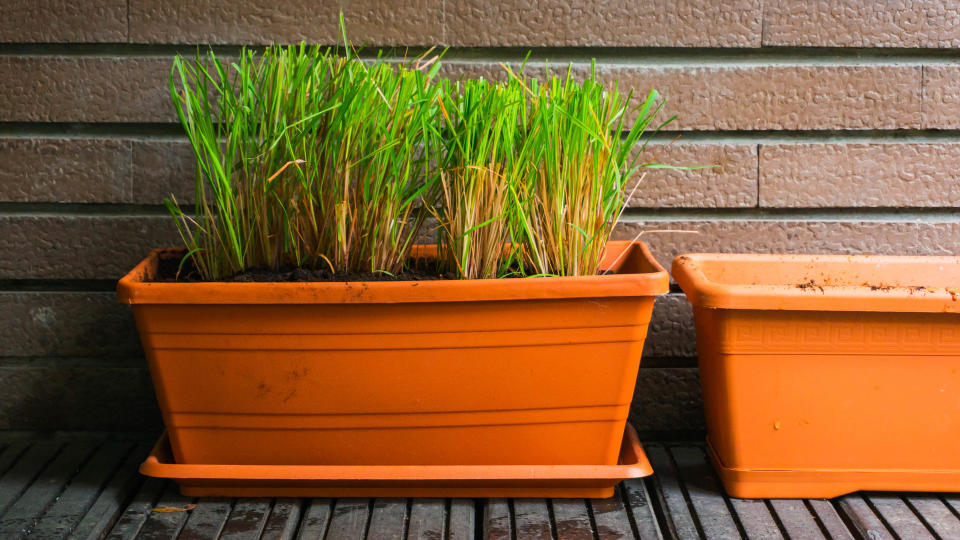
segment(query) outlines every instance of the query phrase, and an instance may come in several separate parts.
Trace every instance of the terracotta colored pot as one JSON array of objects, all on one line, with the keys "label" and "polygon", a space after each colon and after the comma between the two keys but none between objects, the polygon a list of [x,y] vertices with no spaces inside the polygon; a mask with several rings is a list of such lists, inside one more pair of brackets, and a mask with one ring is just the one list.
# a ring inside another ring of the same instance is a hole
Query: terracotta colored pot
[{"label": "terracotta colored pot", "polygon": [[[183,253],[159,249],[119,282],[119,301],[132,304],[176,462],[187,464],[283,465],[288,464],[364,465],[616,464],[654,298],[668,289],[668,277],[642,243],[609,243],[607,266],[625,251],[610,274],[585,277],[455,281],[336,283],[151,283],[159,258]],[[433,247],[422,246],[415,256],[431,256]]]},{"label": "terracotta colored pot", "polygon": [[735,497],[831,497],[859,490],[960,491],[960,258],[796,255],[731,255],[695,254],[676,258],[672,274],[694,306],[701,380],[710,446],[714,463],[728,492]]}]

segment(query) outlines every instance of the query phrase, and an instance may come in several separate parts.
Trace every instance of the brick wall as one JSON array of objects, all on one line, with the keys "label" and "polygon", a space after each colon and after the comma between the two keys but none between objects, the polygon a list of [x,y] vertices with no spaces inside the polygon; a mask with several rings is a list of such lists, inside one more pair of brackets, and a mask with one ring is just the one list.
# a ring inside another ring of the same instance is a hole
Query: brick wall
[{"label": "brick wall", "polygon": [[[129,309],[114,303],[114,282],[152,247],[176,244],[175,232],[159,201],[170,192],[190,198],[192,164],[169,102],[166,86],[172,54],[193,52],[196,44],[215,44],[225,56],[242,45],[300,41],[336,43],[336,14],[342,4],[352,40],[373,45],[449,46],[446,72],[499,75],[498,61],[518,61],[532,48],[533,67],[572,63],[583,70],[595,56],[601,73],[645,91],[653,86],[667,96],[667,112],[679,118],[658,142],[680,141],[662,150],[660,160],[682,164],[718,163],[718,168],[691,172],[650,172],[617,234],[629,238],[641,229],[695,229],[701,233],[645,236],[663,264],[686,251],[718,251],[931,254],[960,253],[960,172],[960,1],[786,0],[611,0],[600,6],[563,0],[396,0],[321,1],[313,0],[168,0],[5,0],[0,3],[0,252],[0,429],[152,429],[160,424]],[[635,402],[635,422],[646,431],[702,430],[690,306],[676,291],[658,300]]]}]

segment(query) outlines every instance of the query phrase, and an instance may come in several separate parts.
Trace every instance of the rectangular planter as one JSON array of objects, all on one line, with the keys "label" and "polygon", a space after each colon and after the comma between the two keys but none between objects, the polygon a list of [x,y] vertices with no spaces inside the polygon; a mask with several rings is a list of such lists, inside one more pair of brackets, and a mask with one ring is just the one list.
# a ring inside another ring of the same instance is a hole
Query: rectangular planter
[{"label": "rectangular planter", "polygon": [[[118,283],[119,300],[132,305],[177,464],[294,465],[391,465],[616,464],[655,295],[668,291],[667,276],[642,243],[611,242],[605,260],[613,274],[566,278],[320,283],[151,283],[159,258],[183,253],[157,250]],[[417,247],[415,256],[431,256],[432,246]]]},{"label": "rectangular planter", "polygon": [[729,255],[699,254],[677,257],[672,274],[694,306],[701,383],[712,459],[728,492],[735,497],[831,497],[859,490],[960,491],[960,336],[960,258],[796,255]]}]

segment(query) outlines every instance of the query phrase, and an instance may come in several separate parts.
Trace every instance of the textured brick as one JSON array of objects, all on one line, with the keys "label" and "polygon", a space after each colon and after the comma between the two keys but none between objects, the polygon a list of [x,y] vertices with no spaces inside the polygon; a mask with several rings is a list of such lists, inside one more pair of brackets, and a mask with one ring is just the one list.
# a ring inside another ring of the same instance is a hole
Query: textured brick
[{"label": "textured brick", "polygon": [[30,216],[8,215],[0,217],[0,252],[13,255],[0,258],[0,279],[116,279],[123,276],[153,248],[182,245],[171,218],[162,215],[141,217],[118,215],[90,216]]},{"label": "textured brick", "polygon": [[115,292],[0,292],[0,357],[26,356],[31,357],[106,357],[129,356],[136,357],[142,354],[131,312],[128,306],[117,304]]},{"label": "textured brick", "polygon": [[[704,67],[600,67],[601,75],[609,80],[620,78],[623,86],[632,86],[642,92],[656,87],[667,99],[662,118],[679,115],[669,129],[768,130],[917,128],[920,124],[920,88],[921,70],[919,66],[808,66]],[[176,118],[167,92],[170,59],[139,57],[98,58],[75,57],[0,57],[0,121],[173,122]],[[504,78],[503,69],[494,63],[448,62],[444,71],[447,76],[465,75]],[[530,66],[529,75],[543,66]]]},{"label": "textured brick", "polygon": [[697,369],[693,368],[640,368],[631,408],[630,421],[640,432],[656,432],[660,434],[675,432],[705,431],[701,394]]},{"label": "textured brick", "polygon": [[30,138],[0,138],[0,201],[32,202],[127,202],[130,198],[130,172],[131,150],[129,141],[102,139]]},{"label": "textured brick", "polygon": [[931,226],[921,227],[919,231],[919,243],[924,246],[926,252],[931,255],[960,255],[960,222],[954,222],[950,223],[940,223],[935,226]]},{"label": "textured brick", "polygon": [[179,141],[133,141],[133,202],[144,204],[158,204],[173,194],[179,203],[193,202],[194,198],[195,176],[195,157],[188,140]]},{"label": "textured brick", "polygon": [[145,57],[94,57],[0,56],[0,121],[17,122],[164,122],[177,120],[170,101],[168,82],[172,59]]},{"label": "textured brick", "polygon": [[644,92],[654,87],[666,98],[663,117],[678,116],[668,129],[743,130],[865,129],[916,128],[920,126],[920,104],[921,68],[917,66],[767,66],[745,67],[624,67],[600,66],[601,73],[608,81],[618,77],[622,85]]},{"label": "textured brick", "polygon": [[805,144],[763,145],[760,149],[760,205],[768,207],[952,207],[960,205],[960,180],[955,173],[960,167],[960,144],[917,144]]},{"label": "textured brick", "polygon": [[[918,66],[734,66],[724,67],[680,66],[659,67],[616,64],[597,64],[598,75],[609,84],[619,79],[621,88],[633,88],[643,97],[651,89],[658,90],[666,102],[659,117],[661,121],[677,116],[665,129],[676,130],[741,130],[882,129],[919,128],[921,118],[921,90],[922,68]],[[449,61],[444,63],[443,75],[450,78],[467,77],[502,80],[507,77],[504,68],[494,63]],[[544,74],[544,63],[532,62],[526,66],[525,75],[542,78]],[[550,64],[552,75],[565,74],[567,65]],[[588,74],[589,67],[579,64],[574,67],[574,76]]]},{"label": "textured brick", "polygon": [[54,360],[16,365],[0,365],[0,429],[35,430],[97,430],[158,431],[161,427],[160,417],[148,371],[145,365],[136,367],[114,366],[63,360]]},{"label": "textured brick", "polygon": [[671,359],[696,358],[697,353],[693,321],[692,308],[685,295],[681,293],[671,293],[656,297],[654,310],[644,347],[643,356],[644,361],[652,359]]},{"label": "textured brick", "polygon": [[[695,207],[712,208],[757,206],[757,151],[755,145],[720,144],[686,144],[679,142],[668,145],[651,143],[641,160],[681,166],[716,165],[708,169],[685,171],[648,169],[642,185],[634,191],[629,207]],[[187,141],[133,141],[133,202],[145,204],[159,203],[173,192],[179,202],[192,202],[194,194],[194,157]],[[631,182],[626,191],[630,194],[635,184]]]},{"label": "textured brick", "polygon": [[763,46],[895,47],[912,48],[952,48],[960,46],[960,4],[954,1],[905,0],[808,0],[801,2],[793,0],[774,0],[764,3]]},{"label": "textured brick", "polygon": [[507,46],[530,47],[571,46],[715,47],[760,47],[761,21],[761,3],[757,0],[658,0],[650,2],[637,2],[629,0],[615,0],[597,4],[590,2],[570,2],[566,0],[510,0],[498,2],[479,0],[445,2],[446,44],[457,46]]},{"label": "textured brick", "polygon": [[938,65],[934,66],[923,66],[923,127],[929,129],[955,129],[960,128],[960,67]]},{"label": "textured brick", "polygon": [[698,252],[757,253],[813,253],[917,255],[944,254],[945,250],[960,255],[960,242],[950,246],[944,241],[932,245],[925,237],[943,237],[955,225],[950,223],[916,222],[763,220],[762,220],[738,220],[666,221],[630,222],[621,224],[614,232],[614,237],[624,239],[633,238],[642,231],[671,230],[697,231],[697,234],[681,233],[645,233],[640,239],[649,244],[655,257],[668,269],[676,255]]},{"label": "textured brick", "polygon": [[366,43],[372,45],[432,45],[442,42],[442,2],[438,0],[362,0],[347,2],[307,0],[286,0],[282,2],[267,0],[178,0],[163,2],[148,0],[130,0],[130,38],[132,42],[161,43],[259,44],[313,42],[333,45],[342,41],[338,26],[338,14],[342,8],[349,40],[357,46]]},{"label": "textured brick", "polygon": [[634,192],[635,181],[629,184],[625,192],[634,194],[628,204],[632,207],[697,207],[701,208],[752,207],[757,205],[757,149],[755,145],[719,144],[692,144],[674,143],[669,145],[649,144],[640,162],[654,162],[679,166],[696,166],[713,165],[709,168],[685,171],[658,169],[647,169],[641,185]]},{"label": "textured brick", "polygon": [[4,0],[0,5],[0,42],[125,42],[127,37],[127,7],[126,0]]}]

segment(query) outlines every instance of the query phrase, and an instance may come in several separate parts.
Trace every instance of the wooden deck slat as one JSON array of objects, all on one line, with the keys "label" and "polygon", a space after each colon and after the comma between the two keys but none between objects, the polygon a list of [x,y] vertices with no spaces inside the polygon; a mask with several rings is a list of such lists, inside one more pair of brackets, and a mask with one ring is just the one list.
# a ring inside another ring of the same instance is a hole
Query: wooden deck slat
[{"label": "wooden deck slat", "polygon": [[[154,511],[152,507],[146,515],[146,519],[135,537],[139,540],[156,540],[176,538],[189,516],[189,512],[185,511],[166,512]],[[168,482],[165,487],[163,493],[157,503],[155,508],[185,508],[192,502],[192,498],[187,497],[180,494],[178,486],[172,482]]]},{"label": "wooden deck slat", "polygon": [[960,515],[960,494],[947,494],[942,497],[945,503],[953,510],[955,514]]},{"label": "wooden deck slat", "polygon": [[332,512],[332,507],[333,501],[330,499],[314,499],[310,500],[304,512],[304,516],[300,525],[299,530],[298,538],[303,540],[323,538],[329,526]]},{"label": "wooden deck slat", "polygon": [[476,526],[476,511],[475,502],[470,499],[454,499],[450,501],[448,525],[448,540],[466,540],[475,538]]},{"label": "wooden deck slat", "polygon": [[144,478],[139,475],[137,468],[148,452],[150,447],[144,444],[136,446],[109,480],[106,486],[70,534],[69,538],[73,540],[92,540],[101,538],[125,509],[129,495],[143,483]]},{"label": "wooden deck slat", "polygon": [[399,498],[379,498],[374,500],[374,504],[370,519],[368,538],[382,538],[386,540],[403,540],[406,527],[407,511],[407,499]]},{"label": "wooden deck slat", "polygon": [[934,494],[911,494],[906,497],[907,501],[933,531],[942,538],[960,538],[960,520],[940,497]]},{"label": "wooden deck slat", "polygon": [[691,510],[687,504],[680,483],[680,478],[665,447],[658,445],[647,447],[646,452],[655,472],[653,479],[654,484],[657,488],[655,492],[665,515],[665,535],[672,538],[689,539],[700,537]]},{"label": "wooden deck slat", "polygon": [[632,538],[634,534],[619,488],[613,497],[601,499],[592,499],[588,501],[594,518],[597,536],[602,540],[609,539]]},{"label": "wooden deck slat", "polygon": [[30,485],[37,476],[63,446],[62,442],[56,441],[41,441],[28,448],[0,479],[0,516],[3,516],[8,508],[15,503],[20,496]]},{"label": "wooden deck slat", "polygon": [[855,528],[857,533],[862,537],[872,540],[892,539],[894,537],[886,527],[878,516],[872,511],[867,503],[860,494],[851,494],[839,498],[838,503],[841,510],[847,517]]},{"label": "wooden deck slat", "polygon": [[221,533],[220,538],[224,540],[255,540],[259,539],[271,510],[272,500],[263,498],[244,498],[235,500],[233,507]]},{"label": "wooden deck slat", "polygon": [[326,538],[330,540],[342,540],[363,539],[365,535],[367,522],[369,515],[369,499],[349,498],[336,500]]},{"label": "wooden deck slat", "polygon": [[158,499],[168,482],[164,480],[149,477],[142,485],[132,501],[122,513],[107,537],[110,540],[125,540],[134,538],[143,525],[154,506],[154,502]]},{"label": "wooden deck slat", "polygon": [[443,538],[445,534],[446,522],[446,501],[442,499],[413,499],[410,512],[407,538],[413,540],[434,540]]},{"label": "wooden deck slat", "polygon": [[107,482],[133,448],[133,443],[128,441],[108,441],[100,448],[83,468],[70,482],[64,491],[37,522],[31,531],[32,535],[39,538],[65,538],[84,516],[88,509],[93,505],[101,491],[101,487]]},{"label": "wooden deck slat", "polygon": [[549,540],[553,538],[550,514],[547,501],[543,499],[516,499],[513,504],[514,520],[517,538],[528,538],[532,540]]},{"label": "wooden deck slat", "polygon": [[291,540],[296,533],[301,514],[302,506],[301,500],[289,498],[280,498],[275,500],[270,514],[264,526],[261,536],[261,540]]},{"label": "wooden deck slat", "polygon": [[191,511],[179,535],[177,540],[203,540],[216,539],[220,533],[231,511],[232,503],[230,499],[224,498],[209,498],[198,500],[196,508]]},{"label": "wooden deck slat", "polygon": [[40,474],[14,503],[10,505],[0,520],[0,538],[11,539],[23,537],[42,516],[47,508],[61,493],[67,484],[96,449],[97,444],[91,441],[77,441],[69,443]]},{"label": "wooden deck slat", "polygon": [[15,464],[20,456],[29,448],[31,443],[25,440],[20,441],[14,441],[4,447],[2,452],[0,452],[0,479]]},{"label": "wooden deck slat", "polygon": [[643,479],[628,479],[622,485],[628,510],[632,516],[640,539],[645,540],[649,539],[653,540],[662,538],[651,497]]},{"label": "wooden deck slat", "polygon": [[960,538],[960,495],[873,493],[849,495],[835,500],[738,500],[725,497],[700,445],[649,444],[646,451],[657,472],[650,480],[628,480],[618,487],[614,499],[499,499],[489,500],[457,499],[236,499],[201,499],[187,512],[154,512],[156,506],[184,507],[194,500],[179,495],[176,483],[140,477],[135,470],[149,448],[129,438],[94,434],[78,437],[59,434],[5,439],[0,446],[0,538],[101,539],[108,528],[110,539],[181,538],[187,540],[224,538],[283,540],[324,538],[464,540],[476,537],[513,539],[694,538],[768,538],[852,540],[856,538],[884,539]]},{"label": "wooden deck slat", "polygon": [[551,501],[557,534],[559,540],[592,540],[594,536],[586,501],[582,499],[556,499]]},{"label": "wooden deck slat", "polygon": [[899,495],[893,494],[869,494],[867,498],[893,532],[902,538],[908,538],[912,540],[932,540],[934,537],[921,520]]},{"label": "wooden deck slat", "polygon": [[791,540],[821,540],[826,538],[817,524],[816,520],[802,500],[792,499],[775,499],[770,501],[770,505],[774,510],[785,531]]},{"label": "wooden deck slat", "polygon": [[676,463],[680,477],[684,484],[695,514],[706,537],[712,539],[731,539],[742,538],[727,505],[722,489],[717,481],[701,447],[690,447],[682,446],[669,449]]},{"label": "wooden deck slat", "polygon": [[513,538],[512,523],[509,501],[505,499],[490,499],[485,502],[483,517],[484,515],[484,519],[482,531],[483,538],[487,540],[509,539]]},{"label": "wooden deck slat", "polygon": [[813,511],[823,529],[825,529],[830,537],[835,540],[853,540],[853,535],[836,510],[831,501],[823,499],[809,499],[807,502]]},{"label": "wooden deck slat", "polygon": [[748,538],[759,538],[780,539],[784,537],[771,512],[764,500],[739,499],[731,498],[730,502]]}]

